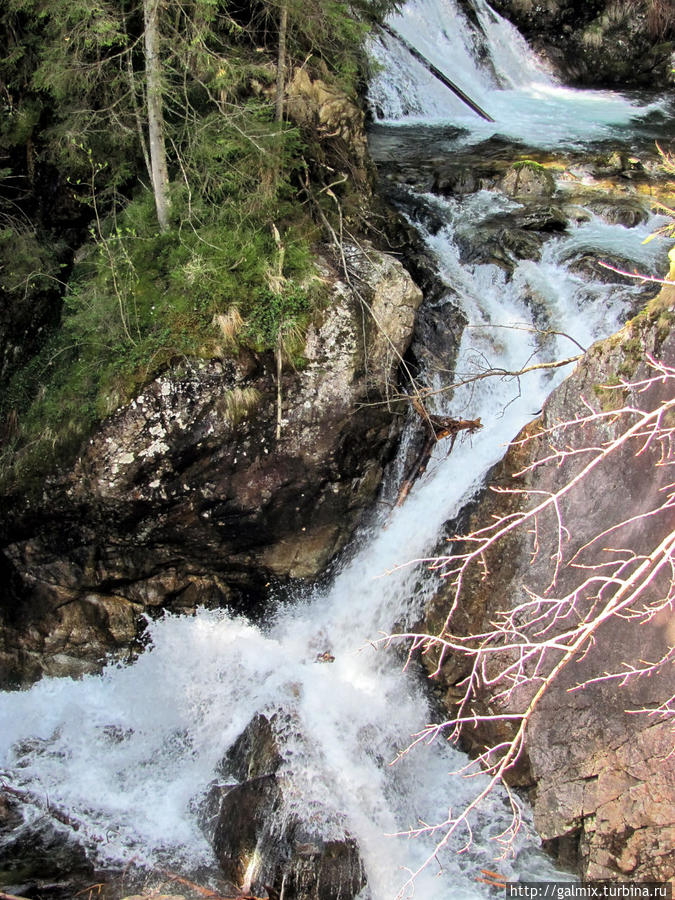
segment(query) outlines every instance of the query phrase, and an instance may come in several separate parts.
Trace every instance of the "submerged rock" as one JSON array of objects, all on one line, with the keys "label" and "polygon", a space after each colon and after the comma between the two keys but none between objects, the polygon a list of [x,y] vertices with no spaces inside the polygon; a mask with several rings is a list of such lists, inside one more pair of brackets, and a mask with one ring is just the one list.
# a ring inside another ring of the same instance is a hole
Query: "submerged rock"
[{"label": "submerged rock", "polygon": [[648,220],[649,214],[641,201],[635,198],[616,198],[607,197],[592,201],[587,205],[591,211],[610,224],[618,224],[630,228],[643,224]]}]

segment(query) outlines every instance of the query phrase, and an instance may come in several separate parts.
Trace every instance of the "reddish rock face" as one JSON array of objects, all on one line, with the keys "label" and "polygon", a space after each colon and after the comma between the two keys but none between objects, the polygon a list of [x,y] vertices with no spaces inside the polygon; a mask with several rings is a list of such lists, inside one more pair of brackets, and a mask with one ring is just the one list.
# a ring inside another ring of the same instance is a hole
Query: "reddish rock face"
[{"label": "reddish rock face", "polygon": [[[465,534],[535,505],[572,484],[557,504],[486,551],[479,570],[467,574],[466,585],[450,627],[454,635],[487,632],[499,618],[539,596],[540,640],[558,638],[595,614],[648,557],[672,537],[673,509],[666,504],[673,482],[672,408],[659,423],[658,433],[647,428],[617,448],[577,483],[572,483],[602,448],[617,440],[641,415],[673,402],[673,378],[657,380],[648,389],[621,387],[620,379],[636,384],[657,374],[647,363],[647,355],[675,367],[675,337],[667,299],[664,295],[618,335],[591,348],[574,373],[548,399],[541,418],[525,429],[491,476],[495,487],[527,490],[528,495],[488,492],[478,503]],[[663,563],[626,608],[602,621],[579,653],[574,654],[541,698],[527,726],[520,763],[507,774],[512,782],[532,788],[535,823],[542,838],[566,863],[573,862],[588,879],[668,880],[675,872],[675,755],[673,751],[672,714],[655,712],[675,694],[675,672],[667,649],[673,645],[672,561],[662,554]],[[520,684],[502,682],[478,689],[471,708],[488,715],[524,712],[544,679],[563,658],[554,648],[541,659],[536,673],[532,659],[524,664]],[[516,728],[504,720],[464,729],[465,744],[477,752],[513,736]],[[439,675],[451,713],[463,695],[461,680],[468,671],[467,658],[449,654]],[[447,582],[429,606],[426,628],[434,634],[442,627],[453,595]],[[556,606],[557,618],[546,613],[554,600],[575,595],[575,602]],[[592,406],[600,415],[580,427],[562,425],[589,416]],[[485,674],[495,676],[498,665],[488,659]],[[639,678],[635,672],[666,659]],[[525,612],[517,619],[523,632],[528,626]],[[599,590],[601,578],[611,572],[613,579]],[[548,456],[551,464],[532,465]],[[629,677],[606,678],[616,672]],[[618,412],[629,405],[633,413]]]},{"label": "reddish rock face", "polygon": [[311,583],[343,547],[374,497],[395,442],[398,418],[382,403],[409,342],[421,293],[398,262],[371,249],[367,255],[355,249],[348,252],[362,291],[358,298],[325,261],[321,273],[331,289],[330,302],[307,331],[304,368],[282,373],[282,419],[280,437],[276,438],[277,392],[273,359],[248,355],[224,361],[189,362],[152,382],[134,401],[103,422],[72,470],[51,480],[39,502],[18,502],[5,524],[2,562],[10,589],[0,607],[0,661],[3,681],[27,681],[43,674],[78,674],[100,664],[108,652],[128,653],[137,636],[142,613],[149,609],[192,610],[198,605],[227,605],[254,615],[261,611],[274,587],[292,580]]}]

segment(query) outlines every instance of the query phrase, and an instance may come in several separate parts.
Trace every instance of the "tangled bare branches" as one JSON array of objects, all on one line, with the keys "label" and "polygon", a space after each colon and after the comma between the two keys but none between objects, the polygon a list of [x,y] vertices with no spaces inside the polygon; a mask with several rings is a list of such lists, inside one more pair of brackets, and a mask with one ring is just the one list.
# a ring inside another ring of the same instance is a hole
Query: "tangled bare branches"
[{"label": "tangled bare branches", "polygon": [[[470,805],[435,826],[424,825],[410,832],[440,835],[435,854],[459,828],[465,829],[471,842],[470,814],[499,782],[505,786],[511,800],[514,820],[506,833],[497,836],[506,851],[520,826],[520,805],[507,783],[525,748],[527,730],[539,705],[552,686],[571,693],[609,682],[628,689],[623,710],[675,725],[675,696],[653,695],[637,709],[626,708],[641,695],[635,685],[671,670],[675,654],[667,628],[660,629],[664,641],[648,639],[649,657],[632,656],[625,646],[615,648],[611,661],[598,656],[599,634],[608,628],[642,628],[672,615],[675,590],[675,368],[648,356],[648,369],[643,376],[600,387],[594,403],[581,398],[581,412],[570,420],[532,429],[512,447],[511,455],[521,462],[513,478],[519,485],[493,488],[495,514],[489,524],[452,539],[450,552],[430,563],[445,581],[446,618],[438,633],[410,633],[386,638],[409,643],[409,660],[421,652],[433,663],[427,667],[437,676],[447,664],[461,675],[453,680],[456,700],[451,717],[420,732],[405,751],[443,735],[454,742],[469,731],[480,736],[477,756],[462,771],[465,776],[485,772],[488,777]],[[494,593],[503,559],[530,554],[522,566],[529,574],[510,599],[485,598],[481,613],[469,629],[466,618],[472,595],[486,589]],[[621,502],[606,502],[612,489]]]}]

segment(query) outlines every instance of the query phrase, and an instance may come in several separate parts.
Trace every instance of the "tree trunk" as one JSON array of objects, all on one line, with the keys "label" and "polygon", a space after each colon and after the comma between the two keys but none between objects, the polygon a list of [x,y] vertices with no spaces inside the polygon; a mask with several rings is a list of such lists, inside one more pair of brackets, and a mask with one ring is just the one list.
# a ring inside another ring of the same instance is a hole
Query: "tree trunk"
[{"label": "tree trunk", "polygon": [[287,3],[283,2],[280,12],[279,33],[277,74],[276,91],[275,120],[278,122],[283,122],[284,106],[284,97],[286,54],[286,42],[288,15],[288,10]]},{"label": "tree trunk", "polygon": [[158,220],[161,232],[168,229],[168,217],[170,202],[168,194],[168,186],[169,182],[164,139],[164,131],[161,65],[159,54],[159,0],[144,0],[145,48],[145,55],[147,86],[147,108],[152,182]]}]

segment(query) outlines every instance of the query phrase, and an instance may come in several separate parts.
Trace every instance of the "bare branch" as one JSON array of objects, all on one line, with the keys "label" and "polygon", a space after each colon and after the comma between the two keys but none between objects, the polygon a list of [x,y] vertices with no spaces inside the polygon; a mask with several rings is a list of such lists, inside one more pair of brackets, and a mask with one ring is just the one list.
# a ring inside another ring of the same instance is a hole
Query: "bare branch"
[{"label": "bare branch", "polygon": [[[465,830],[470,843],[470,814],[499,783],[508,790],[504,780],[522,755],[528,726],[543,697],[564,671],[593,653],[599,629],[612,619],[644,624],[675,606],[675,531],[673,527],[675,483],[664,483],[639,512],[612,522],[575,548],[572,524],[566,522],[566,498],[600,466],[612,467],[620,453],[635,458],[651,453],[644,465],[660,468],[675,464],[675,369],[648,356],[648,375],[607,387],[621,391],[637,402],[626,402],[618,409],[600,410],[583,400],[584,412],[568,421],[535,430],[514,444],[519,447],[535,440],[537,457],[512,477],[523,480],[546,465],[563,473],[548,491],[529,486],[492,489],[512,497],[518,506],[483,527],[452,538],[449,554],[422,561],[450,583],[448,615],[436,634],[410,632],[384,636],[375,646],[401,642],[408,644],[408,663],[419,654],[427,657],[430,677],[437,676],[450,656],[456,664],[463,660],[464,674],[455,685],[461,693],[448,720],[426,726],[397,757],[405,756],[414,748],[440,738],[457,741],[464,730],[501,723],[511,736],[484,747],[460,772],[465,778],[484,772],[489,778],[472,802],[459,811],[450,811],[444,822],[412,828],[409,834],[441,835],[426,862],[409,877],[400,897],[458,829]],[[538,571],[551,573],[543,590],[524,586],[524,598],[511,607],[495,611],[479,633],[459,634],[452,625],[468,583],[480,583],[489,572],[490,554],[514,533],[531,535],[533,563],[543,552],[539,528],[547,515],[547,542],[551,545]],[[597,683],[612,682],[621,687],[666,670],[675,657],[672,645],[653,658],[630,661],[618,659],[615,666],[577,681],[568,691],[578,691]],[[675,695],[653,706],[625,711],[675,723]],[[506,853],[521,823],[516,803],[511,828],[496,840]],[[649,524],[652,543],[638,550],[630,542],[630,533]],[[591,427],[603,439],[586,440]]]}]

